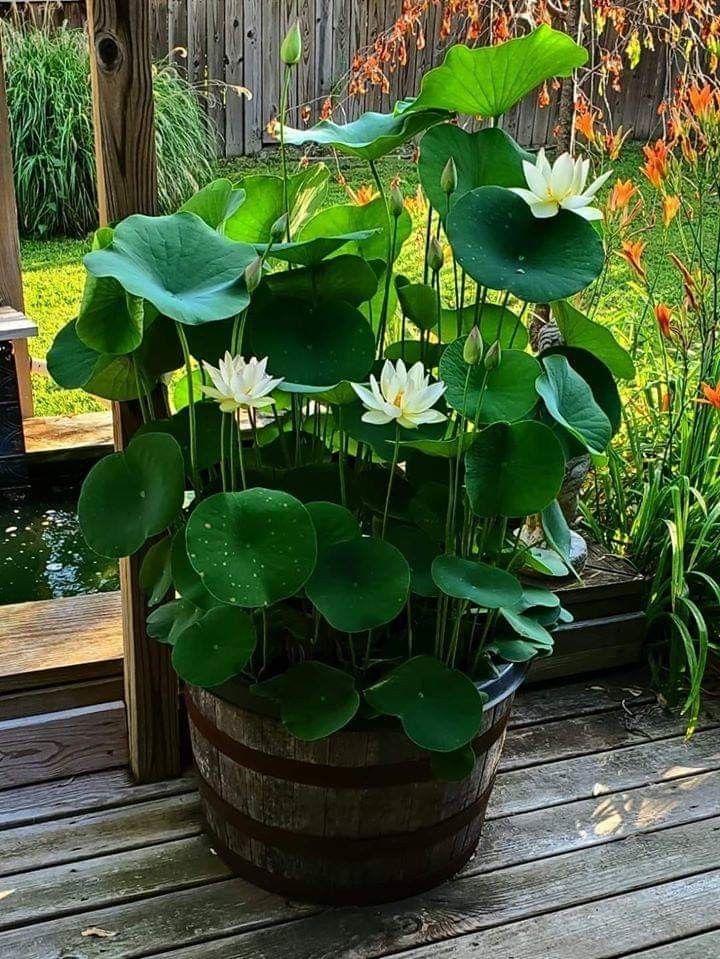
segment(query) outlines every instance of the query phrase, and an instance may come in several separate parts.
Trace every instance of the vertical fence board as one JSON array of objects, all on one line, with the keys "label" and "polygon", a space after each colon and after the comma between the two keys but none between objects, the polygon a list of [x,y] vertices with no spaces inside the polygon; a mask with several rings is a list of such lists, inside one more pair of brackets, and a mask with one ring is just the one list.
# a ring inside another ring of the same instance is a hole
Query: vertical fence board
[{"label": "vertical fence board", "polygon": [[206,36],[207,52],[206,57],[207,79],[207,102],[208,112],[219,135],[217,147],[221,155],[225,152],[224,135],[226,122],[225,111],[225,93],[224,84],[226,80],[226,44],[227,40],[225,10],[227,0],[209,0],[206,6]]},{"label": "vertical fence board", "polygon": [[226,59],[225,80],[229,87],[225,92],[225,154],[230,156],[243,153],[244,145],[244,116],[246,104],[244,97],[232,88],[244,86],[245,80],[244,12],[242,0],[225,0],[225,53]]},{"label": "vertical fence board", "polygon": [[[149,8],[148,0],[88,0],[88,22],[100,223],[107,224],[134,213],[154,214],[157,210],[157,181],[154,137]],[[140,781],[160,780],[180,773],[179,705],[178,682],[170,662],[169,650],[146,636],[146,603],[139,584],[139,555],[120,562],[123,599],[124,662],[130,755],[133,772]],[[137,403],[113,404],[116,447],[123,448],[141,423]]]},{"label": "vertical fence board", "polygon": [[244,84],[252,92],[252,99],[245,105],[244,116],[244,141],[246,154],[253,154],[261,149],[263,141],[263,125],[262,56],[262,0],[244,0]]}]

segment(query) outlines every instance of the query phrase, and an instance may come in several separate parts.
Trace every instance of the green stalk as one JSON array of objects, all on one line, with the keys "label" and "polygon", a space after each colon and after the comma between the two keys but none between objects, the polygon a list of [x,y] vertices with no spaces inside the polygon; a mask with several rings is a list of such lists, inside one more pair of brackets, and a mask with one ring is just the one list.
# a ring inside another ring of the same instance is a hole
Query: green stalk
[{"label": "green stalk", "polygon": [[[378,329],[379,333],[378,342],[381,347],[387,322],[387,317],[389,302],[397,229],[397,219],[392,216],[386,193],[374,161],[370,159],[369,165],[373,178],[383,201],[388,225],[387,258],[384,292]],[[391,220],[394,220],[394,228],[390,229]]]},{"label": "green stalk", "polygon": [[399,456],[399,447],[400,443],[399,436],[400,427],[396,424],[396,429],[394,447],[385,503],[383,517],[381,532],[381,539],[384,539],[385,535],[393,482]]},{"label": "green stalk", "polygon": [[292,68],[286,65],[284,71],[280,102],[280,146],[283,180],[283,195],[284,209],[287,216],[287,241],[291,243],[291,231],[290,220],[291,214],[289,192],[289,183],[287,157],[284,128],[286,121]]},{"label": "green stalk", "polygon": [[192,483],[197,493],[200,489],[197,462],[197,432],[194,389],[190,354],[186,336],[181,324],[176,322],[176,328],[182,349],[188,386],[188,396],[191,471]]}]

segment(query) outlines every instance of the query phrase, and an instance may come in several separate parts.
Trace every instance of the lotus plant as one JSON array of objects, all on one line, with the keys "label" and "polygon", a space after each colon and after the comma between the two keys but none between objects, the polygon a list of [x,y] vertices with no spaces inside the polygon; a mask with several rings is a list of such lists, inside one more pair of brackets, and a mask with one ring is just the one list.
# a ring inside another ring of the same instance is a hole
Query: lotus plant
[{"label": "lotus plant", "polygon": [[[569,75],[585,54],[572,40],[544,27],[511,45],[449,51],[445,64],[424,77],[419,98],[341,125],[328,118],[306,130],[289,129],[285,94],[278,117],[283,145],[310,143],[366,162],[377,192],[367,203],[322,206],[330,170],[320,161],[287,171],[281,191],[271,175],[210,182],[171,217],[132,217],[95,235],[79,317],[60,332],[48,361],[59,384],[135,405],[143,424],[126,449],[99,462],[84,482],[79,504],[80,524],[91,547],[106,556],[143,555],[142,578],[150,606],[148,633],[173,648],[173,662],[183,681],[212,689],[242,687],[277,702],[289,731],[304,739],[321,739],[352,721],[358,710],[393,717],[447,778],[467,776],[475,759],[470,745],[483,723],[484,685],[496,676],[522,675],[526,662],[551,653],[555,626],[569,619],[551,585],[571,574],[570,531],[558,500],[568,459],[585,451],[601,457],[617,427],[618,394],[610,367],[627,370],[624,350],[579,311],[574,296],[593,285],[606,259],[593,202],[604,177],[587,186],[589,163],[563,156],[551,167],[542,151],[533,165],[494,121],[475,133],[465,129],[457,114],[496,118],[552,75]],[[428,208],[425,261],[405,277],[395,265],[414,228],[401,192],[383,184],[376,161],[419,137],[419,177]],[[537,303],[551,303],[557,321],[573,340],[538,357],[531,354],[526,320]],[[532,546],[519,535],[527,514],[540,516],[545,539]],[[285,87],[299,55],[299,38],[284,50]]]}]

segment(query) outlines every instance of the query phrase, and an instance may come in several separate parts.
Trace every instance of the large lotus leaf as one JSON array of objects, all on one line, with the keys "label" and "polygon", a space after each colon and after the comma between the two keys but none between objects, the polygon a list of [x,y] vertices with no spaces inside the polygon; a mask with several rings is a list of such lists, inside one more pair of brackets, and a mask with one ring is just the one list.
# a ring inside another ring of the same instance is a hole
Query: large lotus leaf
[{"label": "large lotus leaf", "polygon": [[170,563],[172,579],[176,592],[184,599],[200,610],[205,611],[220,605],[220,601],[206,589],[200,576],[191,564],[188,556],[186,540],[186,527],[182,526],[173,537],[171,546]]},{"label": "large lotus leaf", "polygon": [[166,596],[172,585],[172,576],[170,558],[172,540],[169,535],[160,539],[147,550],[142,561],[139,574],[139,582],[142,589],[148,598],[148,606],[157,606]]},{"label": "large lotus leaf", "polygon": [[[234,240],[255,244],[266,244],[270,241],[272,225],[285,213],[285,201],[282,177],[268,174],[253,174],[243,178],[238,185],[246,194],[245,202],[226,221],[224,231],[226,236]],[[329,172],[325,164],[316,164],[288,177],[288,198],[291,208],[290,229],[293,239],[302,224],[322,202],[326,191]]]},{"label": "large lotus leaf", "polygon": [[180,599],[168,602],[159,607],[150,614],[147,619],[147,635],[159,642],[172,646],[183,631],[202,616],[202,611],[187,600]]},{"label": "large lotus leaf", "polygon": [[392,524],[387,531],[386,540],[396,547],[404,556],[410,568],[411,578],[410,587],[412,592],[423,597],[434,597],[438,595],[438,591],[432,577],[431,570],[433,561],[440,551],[438,545],[422,530],[416,527],[406,525]]},{"label": "large lotus leaf", "polygon": [[569,570],[573,569],[571,561],[571,531],[564,514],[556,499],[544,509],[541,514],[542,525],[546,540],[548,546],[554,550],[563,561]]},{"label": "large lotus leaf", "polygon": [[256,249],[259,254],[264,254],[269,251],[271,257],[294,265],[309,266],[318,263],[336,253],[344,247],[351,243],[360,244],[370,239],[377,231],[365,230],[337,236],[319,237],[274,245],[270,247],[266,244],[257,244]]},{"label": "large lotus leaf", "polygon": [[312,127],[304,130],[285,127],[283,131],[286,143],[297,146],[311,143],[332,148],[343,154],[355,156],[368,161],[374,161],[393,151],[422,131],[446,119],[447,115],[442,109],[421,111],[414,108],[412,113],[401,111],[388,114],[369,112],[362,114],[358,119],[345,124],[340,124],[325,119]]},{"label": "large lotus leaf", "polygon": [[356,255],[344,254],[307,268],[289,270],[271,274],[266,278],[265,285],[273,294],[316,302],[332,300],[341,300],[355,306],[370,300],[377,293],[378,281],[375,272],[366,260]]},{"label": "large lotus leaf", "polygon": [[[468,334],[476,322],[476,317],[485,348],[498,341],[503,349],[525,350],[529,342],[529,336],[526,328],[522,321],[513,311],[496,303],[486,302],[476,311],[475,305],[467,305],[460,310],[460,335]],[[443,308],[441,325],[443,341],[447,343],[458,337],[458,310],[451,308]]]},{"label": "large lotus leaf", "polygon": [[116,226],[111,246],[89,253],[83,262],[94,277],[113,277],[128,292],[149,301],[163,314],[183,324],[194,325],[220,320],[240,313],[250,303],[243,279],[245,268],[258,257],[252,246],[233,242],[215,231],[196,215],[189,213],[179,213],[163,217],[131,216]]},{"label": "large lotus leaf", "polygon": [[435,342],[426,342],[421,344],[419,340],[407,339],[389,344],[385,347],[384,354],[385,358],[393,360],[403,359],[408,367],[419,361],[422,362],[426,369],[432,369],[437,368],[442,351],[442,344]]},{"label": "large lotus leaf", "polygon": [[181,679],[198,687],[211,688],[219,685],[240,674],[251,658],[256,644],[256,634],[253,622],[249,615],[242,610],[227,606],[219,606],[205,613],[202,617],[182,631],[176,640],[172,656],[172,664]]},{"label": "large lotus leaf", "polygon": [[550,633],[539,623],[529,615],[525,615],[509,608],[502,608],[499,613],[516,634],[530,641],[538,646],[552,648],[554,642]]},{"label": "large lotus leaf", "polygon": [[602,453],[612,439],[612,426],[607,416],[595,400],[591,388],[581,376],[572,368],[565,357],[561,355],[545,355],[543,359],[544,372],[538,377],[536,385],[538,392],[551,416],[592,453]]},{"label": "large lotus leaf", "polygon": [[386,541],[368,538],[359,538],[335,544],[323,550],[319,556],[316,568],[306,587],[308,597],[333,628],[342,632],[353,633],[375,628],[390,622],[401,612],[407,600],[410,583],[410,570],[402,553]]},{"label": "large lotus leaf", "polygon": [[599,359],[587,350],[568,346],[558,346],[545,351],[540,359],[550,356],[564,356],[572,368],[590,387],[595,401],[604,412],[610,421],[614,435],[620,427],[622,419],[622,404],[617,385],[608,367]]},{"label": "large lotus leaf", "polygon": [[498,187],[482,187],[465,195],[453,207],[447,220],[448,237],[459,263],[473,279],[490,289],[508,291],[522,300],[530,302],[548,302],[569,297],[590,285],[602,271],[604,260],[602,241],[591,224],[573,212],[562,210],[555,216],[545,219],[534,218],[529,204],[509,190]]},{"label": "large lotus leaf", "polygon": [[519,517],[540,511],[556,498],[563,481],[565,462],[561,446],[548,426],[535,421],[523,421],[512,424],[496,423],[481,431],[466,455],[466,488],[475,514],[482,517],[500,516]]},{"label": "large lotus leaf", "polygon": [[[379,196],[367,204],[342,204],[329,207],[315,214],[302,228],[295,239],[304,241],[320,237],[344,235],[355,232],[381,231],[373,234],[368,239],[350,244],[344,251],[363,256],[367,260],[377,259],[386,261],[388,252],[388,231],[391,227],[383,200]],[[397,236],[395,250],[395,258],[399,255],[402,246],[412,233],[412,219],[406,209],[397,220]]]},{"label": "large lotus leaf", "polygon": [[423,77],[420,94],[408,110],[442,109],[458,113],[489,118],[500,116],[550,77],[566,77],[587,61],[587,52],[568,36],[542,24],[528,35],[497,45],[471,49],[463,45],[456,45],[449,50],[442,65],[432,70]]},{"label": "large lotus leaf", "polygon": [[345,672],[316,661],[307,661],[291,667],[284,674],[251,687],[251,691],[256,695],[270,699],[280,704],[282,722],[296,739],[311,741],[324,738],[341,729],[355,716],[360,704],[354,678]]},{"label": "large lotus leaf", "polygon": [[208,590],[224,603],[247,607],[263,607],[293,595],[304,585],[314,568],[317,549],[315,530],[310,515],[300,501],[286,493],[262,488],[256,488],[240,492],[215,494],[199,504],[190,517],[185,535],[190,560]]},{"label": "large lotus leaf", "polygon": [[435,779],[444,782],[457,782],[467,779],[471,774],[475,766],[476,756],[471,744],[467,744],[459,749],[449,752],[432,752],[430,758],[432,771]]},{"label": "large lotus leaf", "polygon": [[[398,431],[395,424],[378,425],[364,422],[362,418],[367,409],[360,403],[356,402],[343,407],[342,427],[355,440],[369,444],[377,456],[387,460],[392,460],[396,436],[401,443],[416,441],[423,439],[440,439],[444,436],[447,426],[445,422],[424,424],[414,429],[402,428]],[[442,411],[443,407],[442,402],[435,406]]]},{"label": "large lotus leaf", "polygon": [[477,434],[472,431],[468,431],[448,438],[434,440],[430,439],[424,439],[402,442],[403,452],[407,450],[414,450],[427,456],[442,459],[450,459],[455,458],[468,450],[474,441]]},{"label": "large lotus leaf", "polygon": [[269,357],[268,368],[273,376],[283,377],[288,382],[328,388],[344,380],[361,382],[365,380],[373,362],[375,342],[371,327],[357,308],[341,301],[320,303],[314,306],[306,301],[282,297],[272,297],[258,302],[250,311],[246,331],[250,352],[261,357]]},{"label": "large lotus leaf", "polygon": [[421,142],[418,170],[423,189],[431,204],[444,218],[448,210],[448,198],[441,185],[442,172],[450,158],[454,160],[458,176],[457,188],[449,197],[451,206],[466,193],[481,186],[526,187],[526,182],[522,165],[523,160],[535,163],[532,154],[520,148],[510,136],[498,127],[488,128],[470,133],[453,124],[443,124],[434,127],[427,132]]},{"label": "large lotus leaf", "polygon": [[226,221],[244,203],[246,195],[245,191],[234,184],[229,179],[219,178],[209,183],[192,196],[180,208],[179,212],[188,212],[197,215],[211,228],[222,231]]},{"label": "large lotus leaf", "polygon": [[124,451],[108,455],[94,466],[83,483],[78,504],[78,514],[81,529],[90,547],[103,556],[122,557],[132,555],[152,536],[158,534],[171,524],[181,510],[184,496],[184,471],[182,453],[176,441],[170,436],[158,434],[135,437]]},{"label": "large lotus leaf", "polygon": [[491,423],[503,420],[509,422],[520,419],[530,412],[537,402],[535,383],[541,371],[540,365],[534,357],[518,350],[506,350],[502,352],[500,364],[489,373],[482,364],[469,367],[463,359],[463,350],[466,338],[462,337],[447,346],[440,360],[439,376],[447,386],[446,398],[450,406],[466,415],[470,420],[482,423]]},{"label": "large lotus leaf", "polygon": [[523,593],[522,586],[515,576],[505,570],[480,562],[464,559],[457,556],[444,555],[436,558],[432,565],[433,580],[443,593],[452,597],[467,600],[484,608],[495,609],[514,606],[522,600]]},{"label": "large lotus leaf", "polygon": [[534,659],[541,652],[540,648],[531,642],[525,640],[501,637],[496,639],[487,647],[488,651],[496,655],[502,660],[512,663],[522,663]]},{"label": "large lotus leaf", "polygon": [[348,509],[334,502],[316,501],[305,504],[312,519],[316,532],[319,552],[338,543],[360,538],[361,532],[357,518]]},{"label": "large lotus leaf", "polygon": [[365,690],[365,699],[379,713],[398,717],[407,736],[421,748],[442,752],[451,752],[472,741],[482,726],[485,696],[466,675],[458,670],[451,669],[439,660],[430,656],[417,656],[392,669],[382,680]]},{"label": "large lotus leaf", "polygon": [[[202,470],[210,468],[220,462],[221,456],[221,421],[224,416],[217,403],[208,401],[198,402],[199,390],[195,385],[195,414],[197,430],[196,441],[197,467]],[[137,434],[164,433],[173,436],[181,447],[188,472],[190,468],[190,439],[189,408],[185,406],[170,418],[150,421],[138,429]]]},{"label": "large lotus leaf", "polygon": [[106,399],[124,401],[137,398],[137,384],[132,359],[128,356],[112,356],[108,354],[101,354],[87,346],[78,338],[74,319],[62,327],[56,336],[47,356],[48,371],[53,380],[64,389],[84,389],[88,392]]},{"label": "large lotus leaf", "polygon": [[418,283],[396,282],[396,291],[403,315],[413,322],[415,326],[422,330],[438,329],[438,308],[436,291],[429,285]]},{"label": "large lotus leaf", "polygon": [[631,379],[635,377],[635,367],[631,354],[619,344],[609,329],[590,319],[565,300],[552,303],[552,312],[566,346],[578,348],[588,351],[605,364],[610,371],[618,378]]}]

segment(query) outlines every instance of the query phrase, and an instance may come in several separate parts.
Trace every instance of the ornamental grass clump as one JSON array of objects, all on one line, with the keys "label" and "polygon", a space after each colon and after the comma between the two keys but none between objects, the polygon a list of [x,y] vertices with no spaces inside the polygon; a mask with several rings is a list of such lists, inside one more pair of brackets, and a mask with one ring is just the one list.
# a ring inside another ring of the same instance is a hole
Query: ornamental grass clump
[{"label": "ornamental grass clump", "polygon": [[[84,30],[54,25],[49,19],[40,23],[10,20],[0,20],[0,35],[5,63],[7,94],[20,231],[24,236],[41,238],[53,235],[84,236],[98,225],[88,39]],[[153,68],[159,207],[162,212],[171,212],[211,179],[216,149],[216,136],[195,89],[167,62]]]},{"label": "ornamental grass clump", "polygon": [[[563,184],[563,208],[538,210],[525,196],[535,160],[494,123],[473,134],[454,123],[457,113],[496,118],[549,76],[569,74],[587,55],[570,39],[545,27],[503,46],[473,50],[458,46],[424,78],[419,97],[344,125],[327,120],[306,131],[280,126],[281,145],[322,145],[367,162],[379,195],[366,204],[323,204],[329,171],[321,161],[282,176],[252,175],[237,183],[216,179],[169,217],[134,216],[98,233],[86,263],[88,279],[78,318],[60,332],[47,361],[57,383],[111,399],[135,401],[145,421],[125,450],[104,458],[86,478],[79,501],[80,524],[91,547],[107,557],[143,552],[142,580],[151,608],[147,631],[173,649],[173,664],[185,682],[218,691],[239,684],[276,704],[290,733],[308,741],[330,736],[357,717],[393,717],[417,746],[431,754],[438,776],[461,779],[474,767],[472,743],[483,723],[484,682],[552,652],[554,627],[570,619],[546,578],[570,575],[570,531],[558,502],[567,460],[581,452],[602,457],[618,425],[619,403],[614,377],[605,361],[611,335],[587,318],[577,322],[572,344],[531,355],[527,325],[536,304],[551,304],[557,316],[579,315],[570,299],[593,284],[605,261],[601,232],[586,220],[595,194],[585,192],[586,166]],[[430,203],[426,265],[417,276],[398,276],[394,265],[413,228],[401,197],[378,177],[376,160],[415,137],[420,138],[419,174]],[[520,535],[528,514],[541,516],[546,543],[530,546]],[[172,410],[167,407],[166,374],[184,369]],[[578,203],[566,202],[574,185]]]}]

